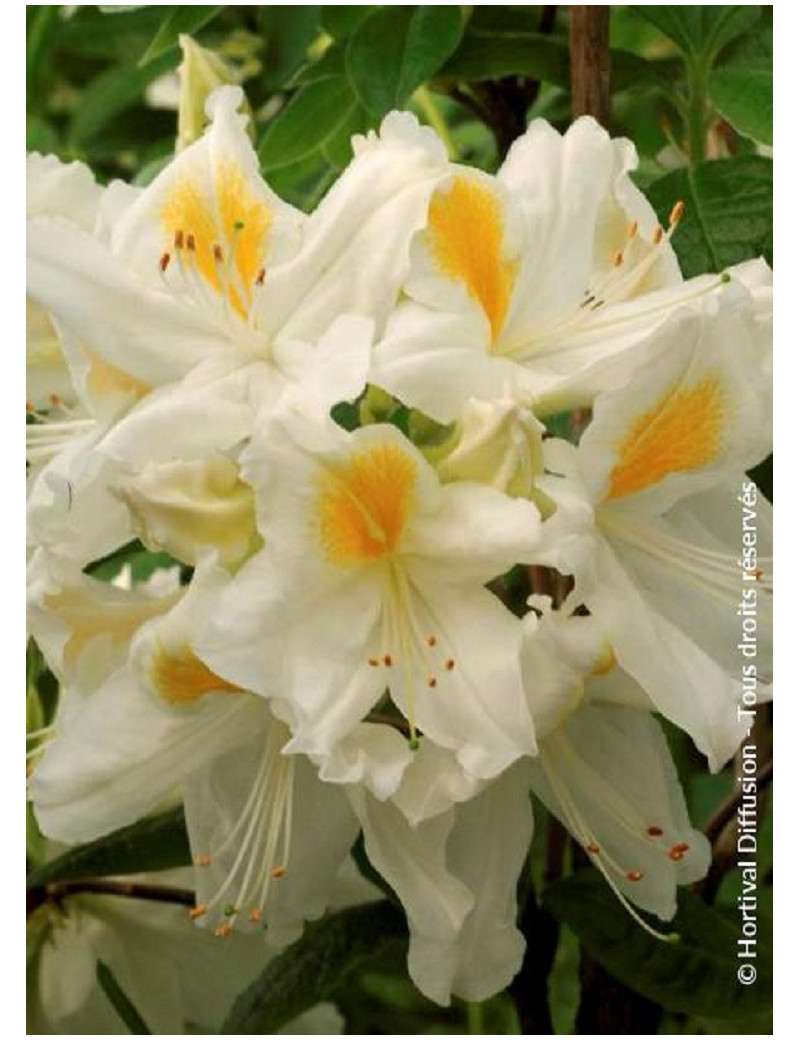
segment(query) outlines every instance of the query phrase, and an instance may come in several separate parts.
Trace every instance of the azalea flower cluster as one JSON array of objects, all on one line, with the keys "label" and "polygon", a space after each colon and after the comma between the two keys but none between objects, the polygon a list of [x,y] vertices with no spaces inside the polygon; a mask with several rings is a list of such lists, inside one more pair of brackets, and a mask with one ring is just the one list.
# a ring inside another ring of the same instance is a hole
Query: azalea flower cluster
[{"label": "azalea flower cluster", "polygon": [[[179,788],[196,865],[196,923],[224,938],[236,930],[264,931],[271,945],[287,944],[324,909],[360,831],[369,860],[405,907],[410,932],[409,971],[417,986],[435,1001],[481,1000],[508,984],[520,966],[525,942],[516,927],[516,885],[531,843],[531,791],[561,820],[633,915],[674,916],[677,886],[701,878],[709,865],[709,844],[692,826],[657,713],[685,731],[716,770],[734,754],[747,725],[739,716],[742,566],[749,566],[760,609],[759,690],[768,696],[769,504],[759,500],[759,559],[741,561],[741,495],[746,471],[769,453],[771,274],[763,261],[685,281],[669,241],[684,209],[678,201],[665,228],[631,179],[636,152],[585,117],[561,135],[540,119],[514,145],[496,177],[451,162],[437,136],[407,113],[391,113],[377,133],[354,139],[354,158],[312,215],[283,203],[261,179],[236,87],[223,87],[208,100],[209,129],[144,188],[97,185],[87,168],[33,155],[29,161],[28,292],[55,323],[75,391],[50,390],[29,403],[30,629],[64,689],[55,723],[36,746],[29,792],[43,833],[65,842],[84,842],[139,819]],[[95,563],[136,540],[173,558],[183,577],[120,588],[92,576]],[[516,610],[508,591],[516,574],[530,581],[531,597]]]}]

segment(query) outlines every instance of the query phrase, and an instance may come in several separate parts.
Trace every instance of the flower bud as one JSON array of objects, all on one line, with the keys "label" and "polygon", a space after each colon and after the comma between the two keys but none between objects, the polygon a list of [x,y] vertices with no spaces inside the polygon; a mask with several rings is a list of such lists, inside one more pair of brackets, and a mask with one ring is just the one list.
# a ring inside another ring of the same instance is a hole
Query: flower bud
[{"label": "flower bud", "polygon": [[457,423],[454,448],[436,464],[440,478],[446,482],[461,480],[488,484],[512,496],[530,498],[534,495],[535,478],[543,472],[542,435],[544,428],[525,404],[509,396],[500,400],[486,401],[471,399],[467,402]]},{"label": "flower bud", "polygon": [[[182,34],[179,39],[184,58],[178,69],[180,88],[178,108],[178,132],[175,150],[179,152],[202,136],[208,121],[205,109],[206,100],[211,92],[222,85],[238,83],[240,78],[222,59],[217,53],[201,46],[190,36]],[[242,107],[251,117],[248,123],[248,133],[253,137],[252,114],[245,100]]]}]

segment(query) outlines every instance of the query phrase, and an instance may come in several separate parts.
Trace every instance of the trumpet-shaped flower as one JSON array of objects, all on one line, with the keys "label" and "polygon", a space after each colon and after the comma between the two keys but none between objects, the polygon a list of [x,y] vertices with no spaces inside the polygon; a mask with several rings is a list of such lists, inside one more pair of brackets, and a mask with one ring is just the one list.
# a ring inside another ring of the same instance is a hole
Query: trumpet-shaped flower
[{"label": "trumpet-shaped flower", "polygon": [[[254,929],[261,921],[268,925],[270,941],[281,945],[296,938],[305,918],[319,915],[326,907],[338,867],[347,856],[358,826],[341,787],[319,783],[312,765],[304,759],[282,753],[290,732],[271,714],[266,700],[241,690],[213,673],[193,652],[191,638],[227,575],[208,562],[198,569],[188,590],[142,605],[138,596],[127,612],[117,607],[118,626],[102,617],[90,623],[85,597],[82,612],[60,604],[62,625],[72,628],[62,656],[94,660],[93,687],[66,686],[53,736],[36,763],[28,785],[41,830],[50,837],[69,842],[88,840],[137,820],[179,788],[183,794],[190,840],[197,864],[199,905],[194,915],[225,936],[238,924]],[[117,636],[116,661],[98,675],[98,637],[107,642]],[[99,599],[96,611],[108,615],[108,605]]]},{"label": "trumpet-shaped flower", "polygon": [[[655,708],[687,731],[717,769],[733,753],[748,724],[736,709],[741,689],[741,639],[743,616],[759,614],[760,678],[767,678],[770,634],[770,508],[742,472],[765,456],[770,444],[770,397],[760,339],[750,307],[720,307],[717,313],[676,316],[650,343],[648,361],[624,389],[598,397],[593,418],[577,449],[561,441],[548,441],[546,464],[552,474],[540,483],[559,507],[544,527],[551,549],[546,561],[576,578],[569,604],[586,606],[605,628],[618,663],[644,689]],[[742,543],[747,529],[748,544],[758,539],[758,555]]]},{"label": "trumpet-shaped flower", "polygon": [[532,789],[580,843],[619,898],[669,921],[676,912],[676,885],[692,883],[706,873],[711,855],[706,837],[692,829],[678,778],[664,734],[648,710],[648,700],[642,689],[616,666],[613,651],[596,619],[548,611],[540,621],[533,613],[526,617],[522,656],[523,676],[539,739],[539,754],[530,767]]},{"label": "trumpet-shaped flower", "polygon": [[265,547],[244,566],[222,596],[209,627],[197,644],[206,663],[232,682],[290,703],[294,750],[327,757],[365,716],[384,714],[384,693],[390,694],[389,716],[399,708],[413,746],[421,736],[455,752],[462,767],[471,775],[489,778],[534,748],[533,733],[525,711],[516,659],[519,637],[517,621],[482,584],[534,554],[539,532],[539,513],[531,503],[510,498],[492,488],[463,482],[441,485],[422,455],[391,425],[374,425],[348,434],[334,425],[311,422],[295,411],[264,421],[243,455],[243,473],[256,494],[258,524]]},{"label": "trumpet-shaped flower", "polygon": [[[454,167],[431,198],[427,224],[412,243],[412,268],[403,290],[409,299],[399,305],[377,347],[371,381],[442,423],[454,420],[467,397],[498,398],[508,386],[527,392],[536,400],[537,411],[552,411],[590,402],[597,391],[622,383],[638,361],[636,348],[679,307],[692,304],[719,289],[723,281],[713,274],[683,282],[669,239],[684,209],[676,203],[666,232],[628,174],[637,166],[636,151],[628,140],[613,140],[589,117],[577,120],[562,137],[543,120],[536,120],[514,144],[496,177]],[[734,275],[759,286],[763,280],[756,269],[744,264]]]}]

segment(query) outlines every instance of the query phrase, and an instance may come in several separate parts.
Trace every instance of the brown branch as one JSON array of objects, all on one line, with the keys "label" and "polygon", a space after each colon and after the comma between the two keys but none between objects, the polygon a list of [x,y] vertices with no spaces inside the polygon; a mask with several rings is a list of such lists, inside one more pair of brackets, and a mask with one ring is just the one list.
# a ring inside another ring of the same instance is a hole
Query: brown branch
[{"label": "brown branch", "polygon": [[604,127],[608,127],[610,120],[610,7],[606,5],[570,5],[570,57],[573,117],[577,118],[585,114],[592,116]]},{"label": "brown branch", "polygon": [[195,893],[191,890],[148,883],[101,879],[81,880],[57,882],[46,885],[44,890],[47,899],[56,902],[73,895],[86,894],[111,895],[191,907],[195,905]]}]

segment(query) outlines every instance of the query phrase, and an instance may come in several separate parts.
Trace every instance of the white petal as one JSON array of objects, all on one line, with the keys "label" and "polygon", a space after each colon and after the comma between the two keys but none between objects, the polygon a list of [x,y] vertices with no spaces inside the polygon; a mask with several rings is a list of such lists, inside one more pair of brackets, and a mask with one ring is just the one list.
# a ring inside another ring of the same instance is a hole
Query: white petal
[{"label": "white petal", "polygon": [[710,863],[710,849],[704,836],[691,828],[680,784],[665,739],[657,723],[647,712],[625,707],[588,704],[542,742],[539,760],[533,763],[534,790],[588,851],[618,892],[641,908],[669,921],[676,911],[676,885],[689,883],[703,876]]}]

